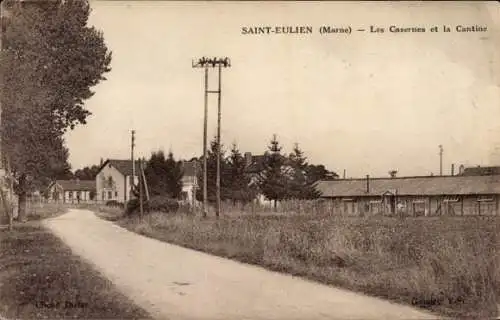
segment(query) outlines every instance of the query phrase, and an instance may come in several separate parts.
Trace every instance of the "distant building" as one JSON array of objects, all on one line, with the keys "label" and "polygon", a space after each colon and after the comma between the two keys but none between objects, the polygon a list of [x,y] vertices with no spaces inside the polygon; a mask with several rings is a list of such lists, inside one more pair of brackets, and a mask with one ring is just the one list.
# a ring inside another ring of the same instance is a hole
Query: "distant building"
[{"label": "distant building", "polygon": [[181,196],[182,200],[194,205],[196,200],[196,191],[198,187],[198,180],[197,173],[199,172],[200,166],[197,160],[194,159],[190,161],[184,161],[182,166],[183,172],[182,185],[182,189]]},{"label": "distant building", "polygon": [[412,216],[459,215],[499,215],[500,187],[500,175],[458,175],[456,176],[437,176],[415,177],[346,179],[317,182],[316,187],[325,201],[325,205],[333,214],[356,215],[389,215],[400,214]]},{"label": "distant building", "polygon": [[[104,202],[111,201],[116,201],[120,203],[124,203],[135,197],[132,192],[132,180],[133,172],[131,160],[125,160],[107,159],[101,166],[99,170],[94,183],[96,187],[98,201]],[[182,181],[182,189],[181,196],[184,201],[194,204],[197,185],[198,187],[197,174],[199,165],[196,160],[182,162],[182,167],[184,174]],[[136,164],[134,180],[137,186],[140,172],[137,160]]]},{"label": "distant building", "polygon": [[112,201],[116,201],[120,203],[124,203],[135,197],[132,195],[132,182],[138,183],[139,168],[138,161],[135,161],[135,176],[133,176],[132,160],[125,160],[107,159],[101,166],[97,174],[94,182],[97,195],[97,200],[103,202]]},{"label": "distant building", "polygon": [[96,194],[96,186],[93,180],[88,181],[80,180],[56,180],[49,185],[47,191],[47,200],[50,202],[71,203],[90,202],[95,200]]},{"label": "distant building", "polygon": [[461,171],[459,174],[463,176],[475,176],[496,175],[500,175],[500,166],[488,166],[482,167],[484,166],[468,167],[463,167],[462,165]]}]

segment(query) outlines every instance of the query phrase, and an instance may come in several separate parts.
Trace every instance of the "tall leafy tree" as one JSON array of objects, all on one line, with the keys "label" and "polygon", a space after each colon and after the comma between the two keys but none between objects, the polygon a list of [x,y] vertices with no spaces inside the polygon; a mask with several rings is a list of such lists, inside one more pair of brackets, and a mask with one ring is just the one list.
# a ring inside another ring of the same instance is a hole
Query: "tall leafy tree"
[{"label": "tall leafy tree", "polygon": [[224,176],[227,181],[228,191],[227,197],[235,203],[238,202],[246,203],[255,198],[257,190],[250,185],[251,177],[246,172],[246,161],[238,149],[237,145],[234,142],[227,160],[227,169]]},{"label": "tall leafy tree", "polygon": [[282,148],[280,145],[276,135],[274,135],[268,147],[268,151],[265,155],[264,162],[264,169],[260,176],[260,188],[264,195],[270,200],[274,201],[274,207],[277,208],[277,202],[286,198],[287,194],[288,178],[286,172],[284,172],[285,158],[281,153]]},{"label": "tall leafy tree", "polygon": [[99,172],[100,166],[96,165],[91,165],[93,166],[87,166],[81,169],[77,169],[74,174],[74,177],[81,180],[94,180]]},{"label": "tall leafy tree", "polygon": [[161,151],[153,152],[148,162],[144,171],[148,185],[149,192],[151,196],[164,196],[174,198],[178,198],[182,191],[182,181],[183,175],[182,164],[180,161],[176,161],[171,150],[166,158],[164,152],[160,150]]},{"label": "tall leafy tree", "polygon": [[307,175],[309,183],[313,183],[322,180],[331,180],[339,177],[337,173],[327,170],[325,166],[320,164],[320,165],[309,164],[306,168]]},{"label": "tall leafy tree", "polygon": [[19,197],[19,219],[24,220],[26,204],[26,196],[35,180],[47,179],[53,172],[54,160],[57,167],[65,169],[63,133],[79,124],[85,124],[90,112],[84,108],[84,102],[93,95],[92,87],[106,79],[102,76],[110,70],[111,54],[105,45],[102,33],[92,27],[87,26],[90,8],[87,0],[63,0],[31,2],[6,1],[4,8],[8,13],[3,26],[3,49],[0,55],[0,76],[2,111],[2,149],[10,164],[16,180],[16,191]]},{"label": "tall leafy tree", "polygon": [[167,182],[167,171],[166,160],[164,152],[160,150],[161,151],[153,152],[144,169],[144,174],[146,178],[148,185],[148,190],[151,196],[163,196],[167,195],[168,191]]},{"label": "tall leafy tree", "polygon": [[182,186],[183,186],[182,182],[183,174],[182,161],[175,161],[172,151],[170,151],[167,158],[165,162],[166,178],[166,186],[167,194],[171,197],[176,199],[180,197],[182,190]]}]

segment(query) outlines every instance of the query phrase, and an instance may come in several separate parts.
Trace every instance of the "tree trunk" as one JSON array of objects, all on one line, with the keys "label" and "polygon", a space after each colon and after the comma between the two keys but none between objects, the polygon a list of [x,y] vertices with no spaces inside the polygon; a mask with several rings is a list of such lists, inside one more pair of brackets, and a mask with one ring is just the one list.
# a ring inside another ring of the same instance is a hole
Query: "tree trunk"
[{"label": "tree trunk", "polygon": [[22,222],[26,221],[26,217],[27,197],[27,180],[25,175],[21,175],[18,182],[19,183],[18,188],[18,221]]},{"label": "tree trunk", "polygon": [[274,202],[274,212],[277,212],[277,201],[279,200],[275,199]]},{"label": "tree trunk", "polygon": [[26,216],[27,200],[26,193],[24,192],[18,195],[18,221],[23,222],[27,221]]}]

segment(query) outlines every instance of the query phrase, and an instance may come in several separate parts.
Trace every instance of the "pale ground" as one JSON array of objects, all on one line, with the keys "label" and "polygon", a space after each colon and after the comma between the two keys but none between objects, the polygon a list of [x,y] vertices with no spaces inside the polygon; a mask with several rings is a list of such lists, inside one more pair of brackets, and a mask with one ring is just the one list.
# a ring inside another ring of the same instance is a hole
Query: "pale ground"
[{"label": "pale ground", "polygon": [[128,231],[110,222],[99,219],[92,212],[84,210],[71,210],[66,215],[44,221],[45,225],[71,247],[74,252],[92,263],[124,293],[158,319],[336,319],[436,319],[436,316],[405,306],[318,284],[294,277],[277,273],[187,249],[141,236]]}]

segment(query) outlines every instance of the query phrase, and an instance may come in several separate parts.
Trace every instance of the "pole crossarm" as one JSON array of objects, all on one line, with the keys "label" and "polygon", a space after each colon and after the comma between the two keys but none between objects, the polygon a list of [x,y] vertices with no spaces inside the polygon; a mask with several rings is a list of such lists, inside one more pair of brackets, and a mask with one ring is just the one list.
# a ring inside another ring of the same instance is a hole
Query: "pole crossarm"
[{"label": "pole crossarm", "polygon": [[192,67],[195,68],[204,68],[213,67],[211,68],[220,67],[230,67],[231,65],[230,59],[227,57],[221,58],[215,57],[211,58],[207,57],[202,57],[197,60],[193,60],[192,63]]}]

